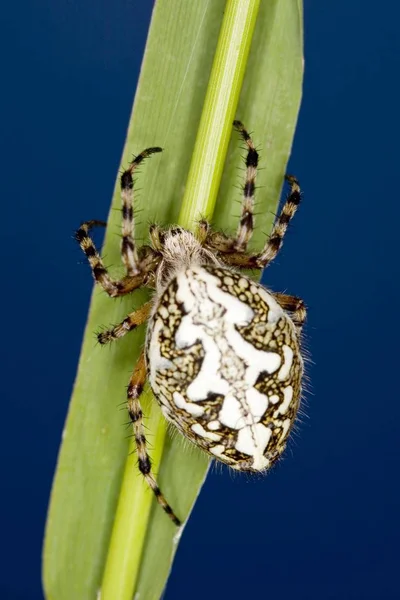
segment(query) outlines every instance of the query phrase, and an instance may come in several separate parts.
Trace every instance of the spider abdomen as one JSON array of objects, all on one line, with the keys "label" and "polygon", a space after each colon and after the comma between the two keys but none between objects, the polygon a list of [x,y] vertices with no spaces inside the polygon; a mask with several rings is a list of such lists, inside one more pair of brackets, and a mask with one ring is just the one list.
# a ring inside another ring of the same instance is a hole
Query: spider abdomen
[{"label": "spider abdomen", "polygon": [[270,467],[282,453],[299,408],[303,364],[295,328],[290,318],[267,290],[241,274],[222,267],[208,266],[195,266],[179,272],[158,299],[149,325],[147,339],[147,368],[151,386],[164,414],[187,438],[217,459],[238,470],[263,471]]}]

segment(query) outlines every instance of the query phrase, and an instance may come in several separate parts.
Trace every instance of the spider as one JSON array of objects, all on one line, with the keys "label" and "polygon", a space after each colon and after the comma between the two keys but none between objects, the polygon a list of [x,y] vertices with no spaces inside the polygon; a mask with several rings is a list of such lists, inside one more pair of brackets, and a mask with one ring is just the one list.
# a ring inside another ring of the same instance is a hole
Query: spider
[{"label": "spider", "polygon": [[304,302],[298,297],[269,291],[243,274],[244,269],[263,269],[275,258],[281,247],[286,230],[300,202],[300,187],[295,177],[287,175],[290,191],[268,239],[260,252],[247,252],[247,246],[253,232],[253,213],[258,154],[251,137],[240,121],[233,124],[247,147],[246,168],[241,215],[235,237],[213,230],[207,220],[201,220],[195,233],[176,226],[164,228],[152,224],[149,229],[150,244],[137,248],[134,237],[133,176],[136,169],[147,157],[162,150],[158,147],[147,148],[135,158],[121,175],[122,219],[121,257],[127,274],[118,281],[111,277],[89,234],[92,227],[106,223],[94,220],[84,222],[76,232],[76,238],[89,261],[95,282],[111,297],[120,297],[142,287],[152,288],[155,292],[152,299],[130,314],[119,324],[97,335],[101,345],[122,337],[147,321],[146,343],[130,378],[127,390],[127,408],[133,427],[138,459],[138,467],[164,510],[176,525],[182,524],[162,493],[156,481],[147,449],[140,398],[147,378],[166,419],[175,425],[184,436],[212,457],[239,471],[263,472],[270,468],[283,452],[300,404],[303,367],[300,339],[306,312]]}]

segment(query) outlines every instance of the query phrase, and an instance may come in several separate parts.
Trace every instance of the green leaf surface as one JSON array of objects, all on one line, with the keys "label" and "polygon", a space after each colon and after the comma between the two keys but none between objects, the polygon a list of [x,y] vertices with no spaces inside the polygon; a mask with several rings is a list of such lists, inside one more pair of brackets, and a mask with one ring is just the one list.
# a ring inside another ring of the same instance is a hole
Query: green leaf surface
[{"label": "green leaf surface", "polygon": [[[123,407],[127,383],[144,339],[144,331],[139,330],[107,348],[96,346],[93,333],[101,326],[118,322],[147,298],[146,292],[140,291],[127,298],[112,300],[97,287],[93,294],[75,385],[64,433],[51,497],[44,549],[44,586],[47,600],[95,599],[102,586],[102,600],[157,600],[162,594],[178,541],[176,528],[159,507],[137,472],[136,457],[128,454],[132,449],[124,425],[128,419]],[[224,0],[158,0],[155,6],[132,116],[121,162],[126,166],[133,153],[150,146],[162,145],[164,152],[149,159],[139,173],[137,239],[145,242],[148,222],[168,223],[185,220],[191,225],[199,210],[211,215],[213,208],[208,199],[186,198],[196,188],[188,181],[182,217],[181,208],[202,113],[226,4]],[[235,115],[253,132],[254,141],[261,150],[261,169],[258,178],[256,233],[253,242],[256,247],[262,245],[272,223],[292,142],[301,96],[302,72],[302,11],[300,0],[261,0],[238,108]],[[157,404],[148,391],[143,406],[151,454],[161,489],[178,515],[183,519],[190,511],[209,467],[206,456],[166,428]],[[229,231],[235,231],[240,208],[241,158],[243,152],[237,135],[233,133],[220,187],[218,175],[208,196],[218,195],[212,223]],[[116,277],[123,273],[119,259],[120,212],[111,209],[103,252]],[[218,170],[223,157],[221,137],[216,140]],[[227,114],[235,108],[234,103],[226,109],[222,130],[227,133]],[[117,184],[111,207],[121,206]],[[78,220],[101,217],[93,206],[93,215],[77,215]],[[236,9],[240,10],[251,2],[238,0]],[[196,141],[204,149],[209,135]],[[116,596],[114,586],[120,582],[122,587]]]}]

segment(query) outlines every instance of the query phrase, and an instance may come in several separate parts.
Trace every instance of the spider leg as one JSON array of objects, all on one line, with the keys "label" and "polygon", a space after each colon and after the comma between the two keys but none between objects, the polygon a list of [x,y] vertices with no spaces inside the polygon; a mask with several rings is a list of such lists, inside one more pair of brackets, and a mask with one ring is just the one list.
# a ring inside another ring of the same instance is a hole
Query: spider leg
[{"label": "spider leg", "polygon": [[283,243],[283,239],[288,227],[289,223],[293,217],[297,209],[301,199],[301,195],[299,183],[295,177],[290,175],[285,178],[290,184],[291,188],[286,200],[282,208],[281,212],[274,225],[270,236],[263,249],[256,258],[259,268],[263,268],[269,264],[276,256],[281,248]]},{"label": "spider leg", "polygon": [[307,310],[304,301],[300,298],[295,296],[274,292],[272,294],[278,303],[283,309],[292,313],[291,318],[296,327],[297,335],[300,336],[301,332],[307,316]]},{"label": "spider leg", "polygon": [[[214,231],[204,219],[199,222],[198,237],[205,246],[223,255],[228,254],[235,253],[235,239],[227,235],[221,231]],[[223,257],[224,261],[225,257]]]},{"label": "spider leg", "polygon": [[122,260],[126,268],[126,272],[128,276],[134,276],[140,274],[140,267],[137,250],[134,239],[134,222],[133,199],[133,174],[138,165],[142,163],[144,159],[151,155],[162,151],[160,147],[153,147],[145,150],[138,155],[130,164],[128,168],[123,173],[120,180],[121,190],[122,210],[122,231],[121,254]]},{"label": "spider leg", "polygon": [[127,394],[128,402],[128,412],[133,425],[138,458],[138,466],[140,471],[156,497],[158,502],[171,519],[177,526],[181,525],[180,521],[176,516],[168,503],[162,493],[151,470],[151,461],[147,451],[147,447],[146,438],[144,434],[143,419],[143,415],[139,399],[142,392],[146,378],[146,370],[144,352],[143,350],[129,382]]},{"label": "spider leg", "polygon": [[246,250],[249,241],[253,233],[254,227],[254,219],[253,215],[254,205],[255,181],[257,172],[258,160],[258,153],[249,134],[240,121],[234,121],[233,125],[240,134],[248,149],[246,159],[246,169],[245,182],[243,186],[243,198],[241,215],[234,244],[234,250],[242,252]]},{"label": "spider leg", "polygon": [[[223,250],[223,244],[220,244],[221,259],[228,265],[245,269],[263,269],[275,258],[282,246],[284,236],[287,230],[289,223],[293,217],[297,209],[301,199],[300,187],[296,178],[292,176],[285,177],[289,182],[291,186],[289,194],[275,223],[269,238],[261,252],[252,254],[244,252],[228,252]],[[212,237],[210,244],[214,247],[218,246]],[[215,240],[219,240],[216,236]]]},{"label": "spider leg", "polygon": [[132,331],[145,322],[148,318],[154,302],[150,301],[143,305],[137,310],[129,314],[122,322],[107,330],[99,332],[97,335],[98,342],[103,345],[120,338],[124,336],[131,331]]},{"label": "spider leg", "polygon": [[247,245],[253,233],[254,227],[254,204],[255,182],[257,172],[258,160],[258,154],[250,135],[240,121],[234,121],[233,126],[240,134],[247,147],[245,181],[243,185],[243,196],[241,216],[237,230],[236,236],[228,236],[219,231],[213,231],[205,220],[200,221],[198,233],[199,240],[211,249],[223,254],[242,254],[246,251]]},{"label": "spider leg", "polygon": [[97,220],[91,220],[81,224],[75,234],[75,238],[88,259],[94,279],[104,290],[110,297],[117,297],[131,292],[142,285],[147,278],[150,266],[135,276],[131,277],[127,277],[121,280],[115,280],[111,278],[106,268],[100,255],[97,250],[93,241],[88,232],[95,226],[106,226],[105,222]]}]

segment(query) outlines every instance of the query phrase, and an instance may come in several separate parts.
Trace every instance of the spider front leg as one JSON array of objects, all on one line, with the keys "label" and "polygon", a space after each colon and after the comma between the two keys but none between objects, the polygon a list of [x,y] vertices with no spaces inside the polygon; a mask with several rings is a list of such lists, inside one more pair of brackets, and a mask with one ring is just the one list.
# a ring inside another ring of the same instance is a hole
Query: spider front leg
[{"label": "spider front leg", "polygon": [[254,204],[255,184],[258,162],[258,154],[250,135],[240,121],[234,121],[233,124],[235,128],[240,134],[247,147],[245,181],[243,185],[243,196],[241,216],[237,230],[236,237],[226,235],[222,232],[217,231],[213,231],[205,220],[200,221],[199,226],[199,236],[200,241],[210,248],[223,255],[228,254],[244,254],[254,229]]},{"label": "spider front leg", "polygon": [[134,238],[134,221],[133,198],[133,174],[137,167],[142,163],[144,159],[155,153],[162,152],[161,147],[151,147],[141,152],[130,164],[127,170],[123,172],[120,182],[121,183],[122,217],[122,233],[121,250],[122,260],[126,268],[126,272],[128,276],[134,276],[140,274],[140,267],[137,250]]},{"label": "spider front leg", "polygon": [[91,220],[83,223],[76,232],[75,237],[89,261],[95,281],[100,284],[109,296],[114,297],[120,296],[131,292],[142,285],[151,269],[151,261],[147,255],[144,260],[139,255],[134,240],[133,184],[133,174],[138,165],[151,154],[163,151],[159,146],[143,150],[130,164],[128,169],[124,171],[121,177],[122,225],[121,258],[126,268],[126,276],[120,280],[115,280],[111,278],[95,245],[88,232],[95,226],[106,226],[105,222],[97,220]]},{"label": "spider front leg", "polygon": [[99,253],[98,252],[92,239],[89,235],[90,230],[96,226],[106,227],[106,223],[98,220],[91,220],[81,224],[75,234],[75,238],[86,256],[90,265],[95,282],[99,284],[110,297],[116,297],[125,294],[142,285],[145,277],[144,273],[138,274],[135,278],[131,278],[129,289],[128,290],[126,284],[123,280],[118,281],[111,278],[107,270]]},{"label": "spider front leg", "polygon": [[254,227],[254,205],[255,185],[258,163],[258,153],[249,134],[240,121],[234,121],[234,126],[241,136],[247,147],[245,184],[243,186],[243,194],[242,211],[236,237],[234,241],[234,250],[241,252],[245,251],[248,243],[253,233]]},{"label": "spider front leg", "polygon": [[225,263],[231,266],[246,269],[263,269],[276,257],[283,244],[283,240],[289,224],[297,209],[301,199],[300,185],[294,176],[286,176],[287,181],[291,184],[291,189],[279,215],[274,225],[270,236],[261,252],[252,254],[241,252],[228,252],[221,254]]},{"label": "spider front leg", "polygon": [[146,379],[146,369],[144,352],[143,350],[129,382],[127,394],[128,402],[128,412],[133,425],[135,439],[138,458],[138,467],[156,497],[157,501],[175,524],[180,527],[181,522],[177,517],[163,495],[151,470],[151,461],[147,449],[147,444],[143,424],[143,415],[139,398],[142,393]]}]

